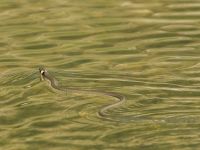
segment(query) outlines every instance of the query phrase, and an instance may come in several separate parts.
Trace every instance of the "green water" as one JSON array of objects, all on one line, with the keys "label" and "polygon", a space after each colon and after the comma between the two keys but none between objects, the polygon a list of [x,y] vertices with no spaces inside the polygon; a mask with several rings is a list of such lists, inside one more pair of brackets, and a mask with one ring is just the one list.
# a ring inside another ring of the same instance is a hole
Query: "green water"
[{"label": "green water", "polygon": [[[174,149],[187,150],[200,148],[200,61],[200,0],[92,0],[46,0],[42,1],[30,0],[0,0],[0,7],[0,117],[0,149],[5,150],[115,150],[127,150],[144,149],[153,150],[160,149],[165,150]],[[45,66],[51,74],[55,76],[59,83],[67,87],[76,87],[84,89],[95,89],[120,93],[126,97],[126,102],[122,105],[107,112],[107,116],[113,120],[108,120],[97,115],[97,113],[102,107],[115,102],[114,98],[99,94],[79,93],[75,92],[67,93],[55,90],[46,82],[41,82],[39,77],[38,68],[41,65]]]}]

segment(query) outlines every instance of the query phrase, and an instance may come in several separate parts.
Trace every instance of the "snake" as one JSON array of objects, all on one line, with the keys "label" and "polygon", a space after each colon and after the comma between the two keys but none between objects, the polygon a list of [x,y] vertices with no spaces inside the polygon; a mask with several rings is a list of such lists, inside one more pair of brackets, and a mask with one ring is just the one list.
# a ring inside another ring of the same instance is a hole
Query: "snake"
[{"label": "snake", "polygon": [[65,92],[69,91],[82,92],[87,92],[92,93],[101,94],[112,97],[116,99],[116,102],[105,106],[101,108],[98,112],[98,115],[102,117],[108,116],[107,115],[107,111],[113,108],[115,108],[121,105],[126,101],[125,96],[122,95],[118,93],[112,92],[108,92],[97,90],[87,90],[75,88],[69,88],[69,87],[67,88],[59,85],[58,81],[43,67],[39,67],[40,79],[43,80],[48,80],[46,81],[50,82],[51,87],[57,90],[63,91]]}]

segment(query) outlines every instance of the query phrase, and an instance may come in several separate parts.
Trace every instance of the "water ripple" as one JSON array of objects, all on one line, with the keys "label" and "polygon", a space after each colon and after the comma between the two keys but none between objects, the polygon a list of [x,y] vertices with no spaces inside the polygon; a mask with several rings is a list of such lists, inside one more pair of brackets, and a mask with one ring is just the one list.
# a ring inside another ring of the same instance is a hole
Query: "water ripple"
[{"label": "water ripple", "polygon": [[[199,58],[199,40],[200,30],[199,26],[200,4],[197,0],[186,0],[174,1],[170,0],[128,1],[113,0],[109,1],[85,1],[59,0],[55,1],[49,0],[45,1],[23,0],[18,2],[3,0],[0,3],[0,30],[1,34],[0,41],[1,50],[0,63],[0,83],[1,88],[0,95],[0,123],[1,149],[66,149],[66,145],[69,150],[112,149],[126,150],[139,149],[199,149],[199,95],[200,84],[199,71],[200,67]],[[101,108],[116,101],[115,99],[106,95],[78,92],[71,92],[67,93],[55,90],[46,82],[41,82],[39,78],[38,67],[43,64],[62,86],[92,90],[96,89],[104,91],[120,93],[126,97],[126,102],[119,107],[109,110],[106,117],[100,117],[96,114]]]}]

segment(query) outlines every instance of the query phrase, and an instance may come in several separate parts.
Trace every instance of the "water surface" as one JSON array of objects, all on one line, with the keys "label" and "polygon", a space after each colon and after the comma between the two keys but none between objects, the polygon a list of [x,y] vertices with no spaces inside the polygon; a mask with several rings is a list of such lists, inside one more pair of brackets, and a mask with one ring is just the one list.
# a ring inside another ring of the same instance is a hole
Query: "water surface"
[{"label": "water surface", "polygon": [[[38,149],[100,150],[105,149],[109,150],[158,149],[198,149],[200,145],[200,100],[200,80],[199,76],[200,60],[199,42],[200,36],[200,1],[196,0],[146,0],[112,0],[108,1],[102,0],[89,1],[53,0],[38,1],[30,0],[1,0],[0,5],[0,78],[0,134],[1,138],[0,143],[1,149],[13,150]],[[48,82],[40,82],[38,68],[40,64],[44,66],[55,76],[59,83],[67,87],[77,87],[85,89],[95,89],[120,93],[126,97],[126,102],[120,107],[108,110],[107,115],[111,120],[99,117],[96,113],[103,107],[116,101],[114,98],[99,94],[67,93],[55,90],[49,86]]]}]

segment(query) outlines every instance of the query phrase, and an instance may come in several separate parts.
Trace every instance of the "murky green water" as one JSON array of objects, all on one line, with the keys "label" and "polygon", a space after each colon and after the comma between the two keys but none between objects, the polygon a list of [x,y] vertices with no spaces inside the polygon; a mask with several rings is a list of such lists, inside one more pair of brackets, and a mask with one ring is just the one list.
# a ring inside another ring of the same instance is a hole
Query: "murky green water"
[{"label": "murky green water", "polygon": [[[63,150],[105,150],[162,149],[199,149],[200,145],[200,70],[200,0],[132,0],[128,1],[122,0],[87,0],[83,1],[79,0],[47,0],[43,1],[29,0],[0,0],[0,89],[0,149],[11,150],[34,150],[38,149]],[[114,98],[99,94],[67,93],[55,90],[49,86],[48,82],[40,82],[38,70],[39,65],[44,65],[57,79],[59,83],[68,87],[77,87],[85,89],[96,89],[121,93],[126,97],[126,102],[120,107],[108,110],[107,115],[112,121],[99,117],[96,113],[104,106],[115,102]]]}]

